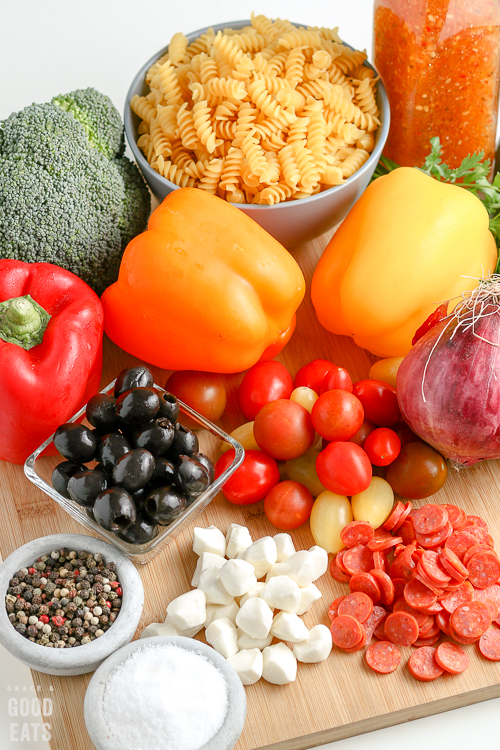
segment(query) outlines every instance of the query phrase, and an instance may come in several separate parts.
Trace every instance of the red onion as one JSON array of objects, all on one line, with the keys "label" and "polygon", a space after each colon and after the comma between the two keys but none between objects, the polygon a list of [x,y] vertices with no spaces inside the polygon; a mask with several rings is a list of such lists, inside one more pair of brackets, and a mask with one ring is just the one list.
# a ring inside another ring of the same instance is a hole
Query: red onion
[{"label": "red onion", "polygon": [[477,289],[463,293],[462,298],[450,315],[436,324],[422,336],[403,360],[397,375],[397,394],[401,413],[413,431],[458,466],[468,466],[482,460],[500,458],[500,274],[495,274],[479,282]]}]

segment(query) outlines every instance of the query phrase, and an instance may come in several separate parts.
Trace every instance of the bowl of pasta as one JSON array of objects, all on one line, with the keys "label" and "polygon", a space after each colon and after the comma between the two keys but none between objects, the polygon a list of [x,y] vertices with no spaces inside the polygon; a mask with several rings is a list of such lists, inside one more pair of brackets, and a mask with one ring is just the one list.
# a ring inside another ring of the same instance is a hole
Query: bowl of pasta
[{"label": "bowl of pasta", "polygon": [[187,35],[175,33],[167,46],[146,62],[133,80],[127,96],[124,119],[126,135],[136,161],[153,194],[161,202],[171,191],[188,186],[206,190],[239,207],[289,249],[320,235],[340,223],[368,185],[388,135],[390,116],[388,99],[382,82],[364,54],[341,41],[337,29],[307,27],[253,13],[251,19],[205,28]]}]

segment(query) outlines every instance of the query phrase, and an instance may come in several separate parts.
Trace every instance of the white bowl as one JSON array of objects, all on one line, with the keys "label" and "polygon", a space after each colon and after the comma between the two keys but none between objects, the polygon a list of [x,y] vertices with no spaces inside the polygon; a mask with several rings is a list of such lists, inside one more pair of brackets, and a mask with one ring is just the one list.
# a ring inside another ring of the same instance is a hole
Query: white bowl
[{"label": "white bowl", "polygon": [[[137,628],[142,613],[144,601],[144,591],[141,579],[136,568],[125,555],[104,541],[90,536],[71,534],[57,534],[36,539],[24,545],[11,554],[0,566],[0,643],[14,656],[29,667],[43,673],[54,675],[67,676],[83,674],[94,671],[109,655],[131,641]],[[76,550],[84,550],[94,553],[101,553],[107,562],[115,562],[117,576],[123,590],[122,606],[119,615],[113,624],[102,636],[87,644],[74,648],[63,649],[49,648],[32,642],[16,631],[9,619],[5,606],[5,597],[10,580],[19,569],[32,565],[41,555],[48,554],[53,550],[64,547]]]},{"label": "white bowl", "polygon": [[[228,710],[220,730],[199,750],[231,750],[236,743],[244,727],[247,706],[245,690],[238,675],[225,658],[212,648],[203,643],[193,639],[180,636],[162,636],[143,639],[129,644],[112,655],[101,665],[92,678],[88,686],[84,703],[84,717],[89,735],[97,750],[124,750],[110,734],[103,715],[103,701],[106,682],[114,670],[120,665],[135,651],[151,644],[171,644],[202,655],[221,671],[227,683],[228,693]],[[158,747],[163,747],[160,737]],[[136,720],[140,721],[142,717],[138,716]]]}]

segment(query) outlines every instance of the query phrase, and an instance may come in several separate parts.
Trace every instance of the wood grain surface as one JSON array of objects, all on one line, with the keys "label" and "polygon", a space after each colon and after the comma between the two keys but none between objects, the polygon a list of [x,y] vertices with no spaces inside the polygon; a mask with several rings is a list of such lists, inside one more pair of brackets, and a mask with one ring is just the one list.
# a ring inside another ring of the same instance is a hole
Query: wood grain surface
[{"label": "wood grain surface", "polygon": [[[248,713],[245,728],[236,748],[240,750],[263,748],[298,750],[500,696],[500,664],[488,662],[480,656],[475,646],[465,646],[471,660],[470,668],[460,676],[444,676],[432,683],[419,683],[410,676],[406,664],[412,649],[403,649],[402,667],[392,674],[379,676],[366,667],[363,652],[348,654],[336,650],[321,664],[299,664],[297,682],[287,686],[274,686],[262,680],[247,689]],[[277,531],[265,519],[261,506],[232,506],[220,494],[205,512],[152,561],[140,570],[145,589],[145,608],[136,638],[149,622],[165,620],[167,602],[188,590],[196,559],[191,549],[193,527],[214,524],[225,531],[230,522],[247,524],[254,539]],[[19,546],[36,537],[57,532],[87,533],[47,496],[27,481],[21,467],[0,463],[0,499],[3,520],[0,526],[0,552],[4,558]],[[349,369],[353,380],[366,377],[374,357],[355,346],[349,338],[330,335],[318,324],[311,304],[309,291],[312,272],[330,236],[324,236],[297,249],[294,254],[304,272],[308,286],[306,297],[298,313],[296,333],[279,358],[294,376],[300,366],[315,358],[327,358]],[[61,678],[34,673],[35,683],[42,686],[42,694],[54,699],[51,750],[93,750],[83,720],[83,701],[85,690],[91,676]],[[456,503],[470,513],[479,514],[487,520],[496,543],[500,547],[500,463],[493,461],[451,475],[443,489],[432,500],[436,502]],[[327,608],[332,599],[347,591],[347,585],[334,582],[327,573],[317,583],[324,597],[303,617],[308,628],[318,623],[329,624]],[[106,385],[125,367],[135,363],[135,359],[106,341],[102,386]],[[237,404],[236,391],[241,376],[227,377],[228,406],[220,425],[229,432],[244,421]],[[297,549],[311,547],[313,541],[307,524],[292,534]],[[152,368],[157,382],[163,386],[167,372]],[[217,457],[217,446],[213,444],[213,458]]]}]

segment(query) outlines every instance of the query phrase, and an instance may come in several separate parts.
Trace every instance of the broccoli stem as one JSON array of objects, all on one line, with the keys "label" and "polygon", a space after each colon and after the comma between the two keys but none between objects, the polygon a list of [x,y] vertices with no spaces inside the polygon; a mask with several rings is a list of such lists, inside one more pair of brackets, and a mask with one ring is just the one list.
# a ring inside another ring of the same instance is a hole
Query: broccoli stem
[{"label": "broccoli stem", "polygon": [[49,321],[51,317],[30,295],[9,299],[0,304],[0,340],[20,346],[26,351],[41,343]]}]

